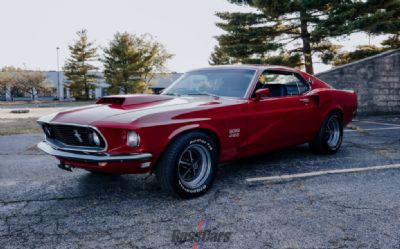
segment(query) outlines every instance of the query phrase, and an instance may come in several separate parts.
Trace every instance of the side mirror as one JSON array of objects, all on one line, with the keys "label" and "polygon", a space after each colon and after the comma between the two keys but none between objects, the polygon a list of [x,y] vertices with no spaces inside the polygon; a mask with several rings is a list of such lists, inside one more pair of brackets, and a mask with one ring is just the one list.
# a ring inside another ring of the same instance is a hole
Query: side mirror
[{"label": "side mirror", "polygon": [[268,97],[270,93],[270,90],[267,88],[264,88],[256,90],[255,95],[256,97],[255,98],[256,100],[260,100],[263,97]]}]

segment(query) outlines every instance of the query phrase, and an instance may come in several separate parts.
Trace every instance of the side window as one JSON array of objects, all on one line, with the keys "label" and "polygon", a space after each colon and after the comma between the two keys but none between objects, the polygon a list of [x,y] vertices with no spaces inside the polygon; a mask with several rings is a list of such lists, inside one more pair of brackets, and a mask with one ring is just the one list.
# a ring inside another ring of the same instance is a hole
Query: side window
[{"label": "side window", "polygon": [[282,71],[271,70],[267,70],[261,75],[257,84],[256,89],[267,88],[270,90],[270,97],[290,96],[303,94],[309,90],[309,87],[301,77],[295,73]]}]

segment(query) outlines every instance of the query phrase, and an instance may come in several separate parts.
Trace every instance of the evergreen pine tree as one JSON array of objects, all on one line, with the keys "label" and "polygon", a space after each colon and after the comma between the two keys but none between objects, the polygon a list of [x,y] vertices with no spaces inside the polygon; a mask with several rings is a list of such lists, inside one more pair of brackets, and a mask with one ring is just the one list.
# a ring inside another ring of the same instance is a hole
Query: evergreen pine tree
[{"label": "evergreen pine tree", "polygon": [[229,55],[222,50],[220,46],[215,46],[213,51],[210,57],[209,62],[210,65],[222,65],[231,64],[233,60]]},{"label": "evergreen pine tree", "polygon": [[94,45],[94,43],[89,41],[86,30],[81,30],[76,33],[78,36],[78,40],[75,41],[74,44],[69,46],[69,49],[71,54],[64,67],[64,72],[66,77],[68,81],[68,86],[73,96],[79,99],[90,99],[90,90],[94,89],[94,84],[96,81],[97,76],[94,74],[94,70],[99,69],[90,63],[97,60],[97,49]]},{"label": "evergreen pine tree", "polygon": [[398,39],[400,32],[400,0],[366,0],[362,1],[342,1],[330,10],[329,14],[317,28],[317,31],[324,33],[328,33],[333,36],[348,34],[356,32],[364,32],[375,35],[387,34],[391,34]]},{"label": "evergreen pine tree", "polygon": [[[269,52],[276,51],[284,57],[279,60],[290,65],[303,63],[307,72],[312,74],[314,73],[313,62],[313,55],[318,55],[322,58],[327,57],[327,54],[335,52],[339,47],[333,44],[328,40],[329,36],[328,32],[316,31],[319,24],[325,19],[332,8],[334,3],[330,1],[324,0],[295,1],[295,0],[286,1],[272,0],[227,0],[233,3],[253,7],[258,11],[251,13],[231,13],[225,12],[216,14],[224,21],[216,24],[227,33],[217,37],[219,44],[224,52],[230,56],[235,58],[240,62],[252,62],[255,58],[255,62],[268,63]],[[300,59],[301,55],[302,61],[296,61],[296,58]]]},{"label": "evergreen pine tree", "polygon": [[126,94],[131,93],[141,93],[145,91],[149,83],[154,77],[156,73],[164,73],[168,70],[165,65],[168,59],[169,59],[173,56],[166,52],[163,45],[154,40],[150,35],[136,36],[126,32],[115,34],[114,38],[110,43],[108,47],[104,49],[104,58],[102,59],[104,67],[104,74],[107,81],[110,85],[109,92],[113,94],[117,94],[122,93]]},{"label": "evergreen pine tree", "polygon": [[380,35],[389,34],[389,36],[382,42],[380,46],[370,44],[357,46],[354,51],[340,51],[333,55],[329,60],[335,65],[341,65],[372,56],[391,49],[396,49],[400,48],[400,0],[366,0],[364,1],[342,1],[331,10],[327,16],[316,29],[315,33],[327,33],[331,36],[339,36],[359,32],[363,32],[372,35]]}]

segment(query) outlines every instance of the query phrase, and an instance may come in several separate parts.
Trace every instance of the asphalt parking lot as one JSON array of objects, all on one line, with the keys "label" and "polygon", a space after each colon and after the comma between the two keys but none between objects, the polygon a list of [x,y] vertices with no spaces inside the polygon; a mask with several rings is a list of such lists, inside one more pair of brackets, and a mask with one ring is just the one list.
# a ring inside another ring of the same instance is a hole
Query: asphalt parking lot
[{"label": "asphalt parking lot", "polygon": [[[388,116],[360,117],[358,121],[351,124],[351,129],[346,129],[342,148],[337,154],[330,156],[320,156],[311,153],[305,144],[252,158],[244,159],[221,166],[213,189],[203,197],[191,200],[179,200],[160,192],[153,175],[102,176],[92,175],[83,170],[76,170],[71,173],[56,168],[56,160],[39,152],[34,145],[42,139],[41,134],[27,135],[0,136],[0,248],[7,248],[400,248],[400,131],[400,115]],[[370,167],[373,166],[390,166],[385,169],[286,179],[271,181],[261,179],[249,182],[252,178],[299,174],[321,171]],[[193,233],[200,230],[209,232],[198,245],[193,242]]]}]

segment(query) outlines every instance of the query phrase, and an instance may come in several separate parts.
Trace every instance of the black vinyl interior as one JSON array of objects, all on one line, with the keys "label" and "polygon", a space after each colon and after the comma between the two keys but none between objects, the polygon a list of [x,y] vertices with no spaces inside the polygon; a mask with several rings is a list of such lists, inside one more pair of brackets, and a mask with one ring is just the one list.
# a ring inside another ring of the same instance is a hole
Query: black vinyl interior
[{"label": "black vinyl interior", "polygon": [[273,97],[286,96],[287,96],[287,89],[285,85],[283,84],[268,84],[267,83],[266,88],[268,88],[270,92],[269,96]]},{"label": "black vinyl interior", "polygon": [[269,97],[274,97],[287,96],[288,94],[287,88],[286,85],[282,84],[263,84],[259,82],[257,84],[253,95],[254,95],[253,97],[255,97],[255,93],[256,90],[264,88],[268,88],[270,91]]}]

